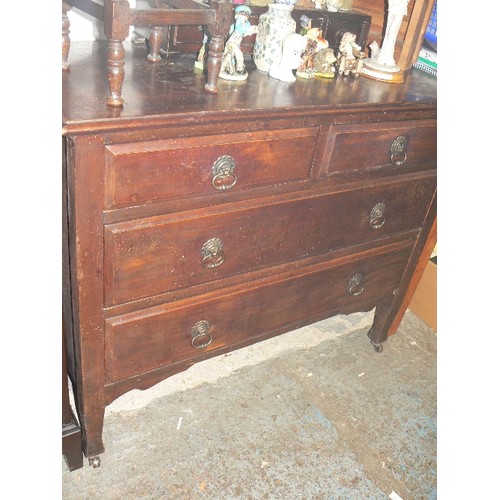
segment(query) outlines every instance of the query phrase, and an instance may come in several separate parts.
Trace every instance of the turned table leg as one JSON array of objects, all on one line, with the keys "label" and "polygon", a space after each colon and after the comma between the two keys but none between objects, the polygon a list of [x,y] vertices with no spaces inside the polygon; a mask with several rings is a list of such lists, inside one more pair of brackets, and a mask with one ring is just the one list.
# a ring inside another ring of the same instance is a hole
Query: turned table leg
[{"label": "turned table leg", "polygon": [[210,41],[208,47],[207,72],[207,82],[205,86],[206,91],[212,93],[218,93],[217,82],[222,64],[223,52],[224,52],[225,40],[229,32],[230,26],[233,21],[233,7],[231,1],[227,0],[213,0],[210,4],[211,8],[215,10],[216,15],[216,19],[214,23],[206,28],[210,36]]},{"label": "turned table leg", "polygon": [[149,39],[149,45],[150,49],[147,58],[148,61],[155,63],[161,61],[160,50],[163,37],[163,31],[161,27],[156,26],[151,29]]},{"label": "turned table leg", "polygon": [[205,86],[205,91],[212,93],[218,93],[217,83],[222,63],[222,59],[224,48],[224,39],[219,36],[212,36],[209,45],[207,64],[207,82]]},{"label": "turned table leg", "polygon": [[107,104],[115,107],[123,105],[122,90],[125,73],[124,67],[125,63],[125,51],[123,45],[123,41],[128,37],[130,25],[130,7],[127,0],[109,0],[104,3],[104,33],[108,40],[108,50],[107,54],[109,95],[108,94]]},{"label": "turned table leg", "polygon": [[70,39],[69,35],[70,31],[70,21],[68,17],[67,13],[72,7],[62,1],[62,70],[65,71],[69,70],[70,66],[68,59],[69,52],[70,48]]},{"label": "turned table leg", "polygon": [[122,90],[125,72],[124,68],[125,62],[125,52],[122,40],[109,40],[108,45],[107,61],[108,63],[108,76],[109,94],[107,100],[107,104],[111,106],[122,106],[124,101],[122,95]]}]

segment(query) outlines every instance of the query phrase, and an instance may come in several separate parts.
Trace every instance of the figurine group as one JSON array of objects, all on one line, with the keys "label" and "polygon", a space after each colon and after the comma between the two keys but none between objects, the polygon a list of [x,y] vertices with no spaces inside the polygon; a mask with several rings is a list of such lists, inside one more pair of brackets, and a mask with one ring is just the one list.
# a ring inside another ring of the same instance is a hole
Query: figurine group
[{"label": "figurine group", "polygon": [[[312,20],[303,14],[300,19],[301,24],[299,33],[291,33],[285,36],[282,42],[280,56],[272,62],[268,70],[269,76],[284,82],[294,82],[297,77],[306,79],[314,77],[329,78],[334,78],[336,74],[343,75],[351,74],[358,76],[361,72],[365,55],[361,48],[356,42],[356,36],[348,32],[343,34],[337,54],[329,46],[329,42],[323,37],[320,29],[312,26]],[[247,79],[248,75],[241,46],[242,39],[257,33],[258,27],[250,23],[251,10],[249,6],[240,3],[234,8],[235,18],[230,30],[225,46],[219,78],[234,81],[242,81]],[[202,69],[208,39],[205,35],[195,66]],[[339,0],[330,3],[340,5]]]},{"label": "figurine group", "polygon": [[[300,34],[291,34],[284,38],[281,59],[272,65],[268,75],[284,82],[294,82],[297,77],[305,79],[316,77],[327,78],[334,78],[336,74],[343,75],[352,74],[356,76],[360,74],[365,56],[361,48],[356,42],[356,36],[349,32],[343,34],[337,54],[335,54],[334,49],[329,46],[329,42],[323,37],[320,28],[310,28],[311,20],[305,16],[301,16],[301,29]],[[295,76],[291,70],[296,70]]]}]

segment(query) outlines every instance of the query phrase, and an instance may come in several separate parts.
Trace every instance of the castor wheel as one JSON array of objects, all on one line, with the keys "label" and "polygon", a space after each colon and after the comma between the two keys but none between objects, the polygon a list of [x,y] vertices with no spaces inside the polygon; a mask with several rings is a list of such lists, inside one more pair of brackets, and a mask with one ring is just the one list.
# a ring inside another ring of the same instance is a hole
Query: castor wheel
[{"label": "castor wheel", "polygon": [[96,457],[89,457],[88,462],[89,460],[89,465],[90,465],[94,468],[99,468],[101,464],[101,461],[99,456],[94,456]]},{"label": "castor wheel", "polygon": [[383,344],[381,343],[376,343],[372,341],[371,342],[376,352],[383,352]]}]

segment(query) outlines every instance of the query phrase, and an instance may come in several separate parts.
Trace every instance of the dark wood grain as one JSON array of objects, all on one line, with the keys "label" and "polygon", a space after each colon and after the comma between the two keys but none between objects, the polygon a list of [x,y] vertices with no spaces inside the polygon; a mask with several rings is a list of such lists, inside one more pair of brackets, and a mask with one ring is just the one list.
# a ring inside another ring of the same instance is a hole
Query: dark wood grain
[{"label": "dark wood grain", "polygon": [[67,166],[68,186],[69,238],[71,274],[71,290],[76,372],[76,403],[82,423],[84,454],[90,458],[103,452],[102,431],[104,415],[104,342],[102,314],[103,297],[102,276],[103,250],[102,246],[103,234],[102,218],[103,200],[103,172],[102,137],[76,137],[68,144],[70,160]]},{"label": "dark wood grain", "polygon": [[[332,196],[325,196],[274,205],[261,205],[251,209],[241,209],[219,214],[196,213],[182,221],[176,216],[157,219],[136,221],[107,226],[105,232],[105,255],[106,305],[110,306],[160,293],[223,279],[232,275],[332,251],[342,247],[355,245],[419,227],[422,223],[434,191],[434,180],[432,176],[421,181],[345,192]],[[204,243],[214,237],[220,238],[224,245],[224,261],[218,268],[207,269],[201,265],[201,250]],[[371,229],[369,222],[370,212],[376,204],[382,202],[386,204],[386,222],[379,229]]]},{"label": "dark wood grain", "polygon": [[331,82],[319,79],[288,84],[271,78],[265,73],[249,67],[249,79],[241,84],[219,80],[217,95],[208,95],[204,90],[205,81],[203,75],[193,70],[194,56],[179,56],[173,66],[164,64],[160,68],[146,62],[147,50],[141,46],[127,46],[126,62],[130,78],[124,80],[123,94],[128,95],[127,107],[112,110],[106,106],[107,83],[105,74],[107,43],[73,42],[72,47],[72,64],[71,75],[63,74],[62,90],[63,98],[63,118],[65,130],[72,133],[94,130],[124,130],[144,123],[149,127],[170,125],[192,127],[193,125],[231,123],[264,117],[268,120],[275,116],[296,117],[300,115],[313,117],[327,113],[342,124],[370,120],[384,121],[420,118],[436,118],[436,78],[416,70],[401,85],[390,85],[365,78],[338,78]]},{"label": "dark wood grain", "polygon": [[[339,313],[348,314],[353,312],[368,311],[374,308],[380,297],[370,300],[363,300],[362,296],[355,301],[343,301],[342,310],[325,310],[314,315],[310,313],[295,323],[291,323],[273,330],[267,330],[262,334],[253,336],[236,343],[232,343],[214,350],[206,350],[193,357],[157,368],[157,369],[115,382],[106,385],[107,402],[109,403],[121,395],[134,388],[146,389],[167,377],[187,369],[197,362],[238,349],[281,334],[296,328],[308,325],[312,322],[319,321]],[[182,299],[176,302],[176,307],[189,307],[200,300],[207,299],[215,300],[229,295],[241,293],[270,284],[269,276],[262,279],[255,279],[247,284],[240,284],[208,293],[200,293],[198,298],[192,298]],[[303,276],[308,273],[328,269],[333,266],[343,266],[353,262],[353,252],[344,250],[331,262],[319,262],[308,267],[282,272],[274,272],[273,281],[287,280]],[[404,251],[413,245],[415,239],[409,238],[400,240],[384,244],[383,251],[396,253]],[[370,259],[380,254],[382,247],[362,250],[357,254],[358,259]],[[161,305],[165,313],[168,309],[168,304]],[[123,317],[123,319],[132,318],[134,313]],[[390,300],[386,296],[384,300]],[[117,316],[111,316],[110,319]]]},{"label": "dark wood grain", "polygon": [[109,183],[107,183],[107,208],[138,205],[167,199],[214,193],[218,190],[212,186],[212,181],[214,177],[213,166],[219,158],[230,156],[234,162],[235,185],[229,189],[237,192],[261,185],[279,184],[308,178],[312,168],[317,137],[318,128],[308,128],[233,134],[132,143],[107,146],[106,151]]},{"label": "dark wood grain", "polygon": [[397,137],[403,136],[408,140],[407,157],[401,168],[405,168],[413,162],[426,162],[425,168],[434,167],[437,150],[437,126],[411,122],[407,124],[401,123],[394,125],[355,127],[351,126],[342,128],[337,127],[331,132],[334,144],[328,169],[329,174],[351,170],[365,170],[391,166],[391,145]]},{"label": "dark wood grain", "polygon": [[[130,389],[145,388],[204,359],[248,345],[338,313],[377,310],[369,336],[379,350],[406,297],[436,215],[436,80],[422,73],[410,73],[402,85],[391,85],[364,78],[338,78],[331,82],[317,80],[284,84],[249,66],[249,79],[243,83],[218,82],[218,95],[205,92],[205,78],[193,69],[194,57],[179,56],[173,65],[148,62],[146,47],[124,45],[126,107],[108,107],[107,43],[73,43],[71,71],[63,73],[63,314],[68,344],[68,370],[75,387],[76,406],[82,426],[84,454],[95,464],[104,447],[102,435],[105,406]],[[231,188],[217,192],[212,185],[214,161],[229,155],[235,160],[237,181]],[[224,261],[212,268],[202,267],[202,246],[213,237],[223,241]],[[212,321],[212,342],[201,350],[191,347],[191,327],[201,320]],[[390,164],[391,141],[401,134],[408,139],[407,159],[399,165]],[[373,224],[373,209],[383,204],[383,224]],[[362,273],[362,284],[346,285],[355,274]]]},{"label": "dark wood grain", "polygon": [[[341,266],[328,268],[293,279],[275,282],[267,286],[246,291],[242,293],[203,302],[189,307],[149,310],[125,317],[118,317],[106,323],[106,362],[108,383],[145,372],[195,356],[201,351],[191,346],[191,327],[200,320],[207,320],[213,327],[211,331],[214,340],[206,349],[212,351],[285,326],[295,325],[306,316],[317,316],[336,311],[352,310],[354,304],[367,301],[373,302],[383,296],[391,296],[398,283],[409,255],[409,249],[402,251],[381,255]],[[363,273],[364,289],[359,296],[351,296],[348,291],[348,280],[356,273]]]}]

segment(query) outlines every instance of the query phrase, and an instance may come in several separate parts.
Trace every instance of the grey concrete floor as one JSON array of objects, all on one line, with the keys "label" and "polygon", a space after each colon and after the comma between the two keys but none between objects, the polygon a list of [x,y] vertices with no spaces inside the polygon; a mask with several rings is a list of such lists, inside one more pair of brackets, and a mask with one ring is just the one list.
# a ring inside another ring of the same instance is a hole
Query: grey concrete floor
[{"label": "grey concrete floor", "polygon": [[[334,318],[284,335],[250,348],[259,350],[261,357],[234,367],[226,373],[207,382],[185,384],[191,370],[198,369],[203,379],[203,363],[177,376],[177,386],[156,394],[154,388],[141,394],[147,398],[135,406],[120,401],[106,414],[104,434],[106,452],[101,456],[102,466],[93,470],[85,461],[84,468],[70,473],[63,461],[62,490],[64,499],[318,499],[436,499],[436,334],[411,312],[407,312],[397,333],[386,342],[383,353],[375,353],[366,335],[371,317],[345,323]],[[214,362],[227,365],[242,353],[234,352]],[[294,346],[293,339],[317,338],[306,347]],[[130,393],[130,402],[140,396]]]}]

